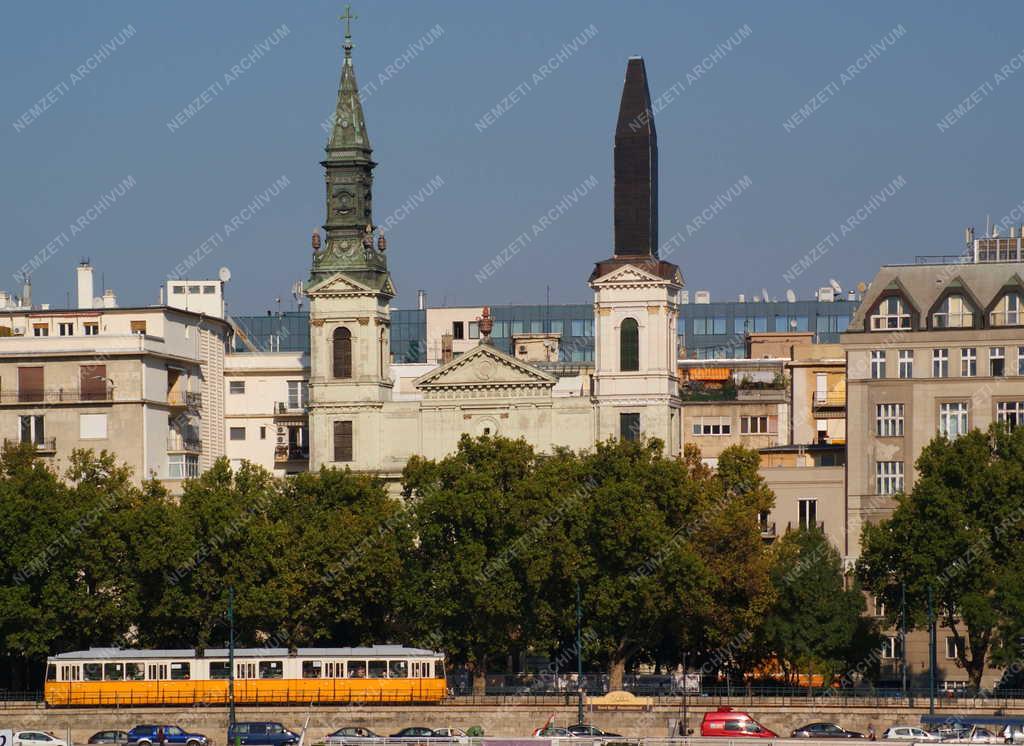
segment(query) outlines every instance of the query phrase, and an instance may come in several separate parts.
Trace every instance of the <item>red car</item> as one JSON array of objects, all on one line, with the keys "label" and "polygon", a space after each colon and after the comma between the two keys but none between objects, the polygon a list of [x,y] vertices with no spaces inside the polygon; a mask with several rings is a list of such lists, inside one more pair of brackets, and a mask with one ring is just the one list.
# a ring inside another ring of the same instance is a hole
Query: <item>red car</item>
[{"label": "red car", "polygon": [[707,737],[752,738],[778,738],[777,734],[761,725],[748,714],[744,712],[734,710],[730,707],[721,707],[717,710],[705,713],[701,725],[701,736]]}]

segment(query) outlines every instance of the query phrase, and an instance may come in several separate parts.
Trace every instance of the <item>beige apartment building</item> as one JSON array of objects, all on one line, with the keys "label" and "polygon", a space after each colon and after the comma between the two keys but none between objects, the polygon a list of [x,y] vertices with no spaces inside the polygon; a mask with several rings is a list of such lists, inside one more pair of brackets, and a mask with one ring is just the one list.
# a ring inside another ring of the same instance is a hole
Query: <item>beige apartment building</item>
[{"label": "beige apartment building", "polygon": [[[1021,275],[1021,238],[1013,234],[1008,237],[989,236],[972,240],[968,262],[883,266],[872,282],[841,343],[847,355],[848,439],[848,555],[859,557],[862,526],[888,517],[895,507],[894,494],[914,488],[915,463],[923,447],[939,434],[953,439],[973,428],[986,429],[993,420],[1017,425],[1024,416],[1024,287]],[[938,644],[939,678],[946,689],[964,687],[967,677],[954,664],[955,651],[940,627]],[[924,632],[911,634],[907,641],[909,668],[913,677],[926,670],[927,640]],[[986,686],[998,680],[999,671],[990,671],[985,678]],[[896,642],[892,635],[894,658]]]},{"label": "beige apartment building", "polygon": [[132,468],[136,479],[158,478],[176,489],[181,480],[198,475],[222,455],[224,418],[222,385],[228,326],[222,319],[166,306],[119,308],[112,290],[94,299],[91,266],[78,266],[78,302],[76,308],[52,309],[46,306],[14,305],[8,296],[0,314],[0,430],[4,444],[29,443],[59,471],[66,467],[72,450],[79,448],[110,451]]}]

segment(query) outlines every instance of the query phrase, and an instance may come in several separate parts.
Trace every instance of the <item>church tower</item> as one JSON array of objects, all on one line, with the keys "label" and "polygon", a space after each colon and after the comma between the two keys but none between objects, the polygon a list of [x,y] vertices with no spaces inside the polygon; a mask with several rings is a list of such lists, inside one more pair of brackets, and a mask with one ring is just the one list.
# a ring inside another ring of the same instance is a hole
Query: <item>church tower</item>
[{"label": "church tower", "polygon": [[354,469],[372,468],[380,462],[381,403],[391,399],[392,382],[389,375],[390,300],[396,295],[385,261],[386,241],[383,234],[377,235],[372,216],[372,188],[374,163],[352,60],[351,12],[348,8],[342,19],[346,24],[342,69],[333,126],[325,150],[326,215],[323,242],[319,230],[313,234],[312,269],[305,291],[310,299],[310,469],[317,470],[321,465],[350,466]]},{"label": "church tower", "polygon": [[677,266],[658,258],[657,140],[644,61],[639,56],[628,59],[614,141],[614,252],[611,258],[597,263],[588,281],[595,293],[595,358],[594,393],[597,405],[597,438],[657,437],[664,441],[668,454],[681,452],[681,423],[677,368],[677,329],[679,293],[685,283]]}]

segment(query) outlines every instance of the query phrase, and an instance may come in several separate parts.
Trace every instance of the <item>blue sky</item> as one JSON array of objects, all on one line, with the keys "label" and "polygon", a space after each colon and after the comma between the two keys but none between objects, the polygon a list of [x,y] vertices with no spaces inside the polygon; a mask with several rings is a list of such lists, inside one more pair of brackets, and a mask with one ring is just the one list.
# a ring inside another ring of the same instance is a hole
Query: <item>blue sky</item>
[{"label": "blue sky", "polygon": [[[852,5],[778,2],[369,2],[354,6],[355,62],[376,159],[375,218],[380,223],[438,176],[444,181],[389,231],[389,261],[403,308],[424,288],[433,304],[537,302],[580,302],[591,298],[585,281],[594,262],[611,254],[612,135],[627,57],[644,55],[654,97],[674,87],[655,116],[659,135],[661,238],[685,235],[670,258],[682,267],[689,289],[710,289],[715,300],[766,289],[775,297],[792,287],[802,298],[834,276],[845,288],[872,277],[879,264],[960,251],[964,226],[1000,219],[1024,200],[1016,157],[1024,104],[1023,5],[1016,3],[877,2]],[[308,276],[310,231],[324,219],[321,159],[339,75],[342,3],[318,0],[145,3],[96,0],[89,3],[20,3],[7,8],[0,46],[5,82],[0,131],[4,244],[1,288],[18,291],[13,275],[36,256],[35,302],[64,303],[78,259],[87,256],[124,305],[155,303],[159,286],[187,256],[205,254],[189,276],[214,277],[222,264],[233,270],[228,299],[235,314],[291,306],[291,284]],[[822,251],[820,246],[888,184],[901,177],[905,185]],[[482,282],[480,270],[525,231],[532,239]],[[750,185],[700,226],[694,219],[744,177]],[[574,188],[584,195],[537,234],[532,227]],[[212,85],[206,105],[174,130],[167,123]],[[88,209],[128,177],[134,186],[83,221]],[[253,213],[242,209],[283,176],[288,184]],[[476,123],[519,87],[516,101],[488,127]],[[744,26],[750,33],[714,60],[708,55]],[[587,38],[555,65],[542,66],[575,38]],[[230,71],[262,44],[263,48],[239,75]],[[813,259],[803,272],[785,274],[801,257]],[[795,127],[790,118],[803,107],[809,115]],[[218,230],[225,240],[199,249]]]}]

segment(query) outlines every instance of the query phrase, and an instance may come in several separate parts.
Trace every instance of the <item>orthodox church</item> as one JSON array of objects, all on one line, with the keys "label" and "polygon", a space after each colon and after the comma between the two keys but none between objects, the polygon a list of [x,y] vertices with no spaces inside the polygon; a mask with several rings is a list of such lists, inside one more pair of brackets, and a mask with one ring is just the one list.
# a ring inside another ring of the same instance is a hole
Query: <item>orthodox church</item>
[{"label": "orthodox church", "polygon": [[614,248],[611,256],[597,261],[588,281],[594,292],[595,359],[593,365],[531,362],[496,348],[489,339],[491,319],[485,307],[479,321],[481,336],[478,346],[439,365],[392,365],[389,359],[390,304],[396,293],[388,268],[387,240],[373,223],[372,185],[375,163],[355,77],[351,35],[346,33],[339,92],[325,159],[326,217],[322,233],[314,233],[312,269],[305,289],[310,301],[310,368],[309,391],[310,469],[326,465],[376,472],[394,482],[414,453],[436,459],[454,451],[462,433],[524,438],[541,451],[563,446],[581,450],[607,438],[659,437],[670,454],[681,450],[681,408],[676,367],[676,328],[683,280],[678,267],[658,257],[657,140],[643,58],[628,59],[614,142]]}]

